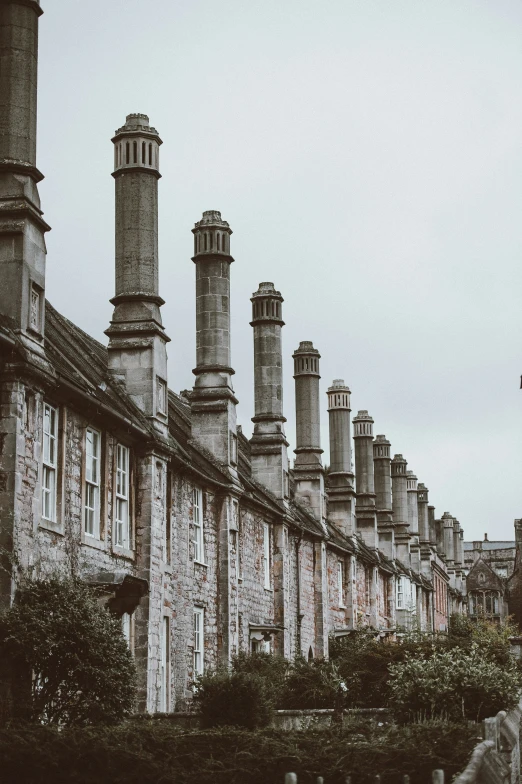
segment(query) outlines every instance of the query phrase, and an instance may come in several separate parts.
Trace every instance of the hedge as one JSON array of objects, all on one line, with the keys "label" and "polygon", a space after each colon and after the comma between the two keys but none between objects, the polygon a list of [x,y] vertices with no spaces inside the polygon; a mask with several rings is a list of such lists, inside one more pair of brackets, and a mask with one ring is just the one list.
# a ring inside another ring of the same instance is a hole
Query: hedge
[{"label": "hedge", "polygon": [[285,773],[291,771],[298,773],[300,784],[314,781],[317,775],[325,776],[325,784],[340,784],[349,773],[354,783],[369,781],[378,772],[384,783],[400,783],[404,774],[410,775],[412,784],[428,781],[433,769],[444,768],[447,780],[464,768],[477,738],[477,725],[430,723],[417,725],[380,727],[374,722],[348,721],[342,729],[317,729],[284,733],[270,729],[251,731],[228,728],[187,732],[172,726],[169,722],[140,719],[116,727],[56,729],[48,726],[18,726],[0,731],[0,767],[3,781],[15,781],[19,784],[40,784],[43,780],[57,784],[179,784],[274,784],[283,783]]}]

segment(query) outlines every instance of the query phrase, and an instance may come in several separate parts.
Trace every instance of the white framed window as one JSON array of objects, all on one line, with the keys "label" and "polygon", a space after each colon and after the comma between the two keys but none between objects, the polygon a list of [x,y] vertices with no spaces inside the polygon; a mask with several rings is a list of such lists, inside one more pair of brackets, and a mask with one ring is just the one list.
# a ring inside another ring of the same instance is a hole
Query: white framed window
[{"label": "white framed window", "polygon": [[167,414],[167,386],[164,380],[157,377],[157,411],[163,414]]},{"label": "white framed window", "polygon": [[270,527],[268,523],[263,523],[263,559],[264,581],[264,585],[265,589],[271,589],[271,558],[270,535]]},{"label": "white framed window", "polygon": [[30,317],[29,322],[32,329],[39,332],[41,327],[41,300],[42,300],[40,288],[33,283],[31,287],[30,308]]},{"label": "white framed window", "polygon": [[160,703],[159,710],[164,713],[169,712],[170,692],[170,619],[166,615],[162,620],[161,641],[160,679]]},{"label": "white framed window", "polygon": [[417,587],[415,583],[411,582],[410,585],[410,607],[408,608],[412,613],[416,613],[417,607]]},{"label": "white framed window", "polygon": [[193,492],[193,527],[194,561],[200,563],[204,563],[204,538],[203,515],[203,493],[201,488],[194,487]]},{"label": "white framed window", "polygon": [[43,421],[43,438],[42,505],[42,517],[46,520],[56,522],[56,504],[57,470],[58,426],[58,410],[44,402]]},{"label": "white framed window", "polygon": [[122,626],[122,631],[124,636],[126,640],[130,651],[134,654],[134,615],[131,613],[124,612],[121,618]]},{"label": "white framed window", "polygon": [[121,444],[117,444],[116,449],[115,506],[115,516],[114,545],[130,549],[129,487],[130,467],[130,450]]},{"label": "white framed window", "polygon": [[100,533],[100,480],[101,446],[101,434],[97,431],[91,428],[87,428],[86,433],[85,462],[85,496],[84,519],[84,531],[87,536],[99,539]]},{"label": "white framed window", "polygon": [[396,603],[396,609],[400,610],[404,608],[404,579],[400,574],[397,578]]},{"label": "white framed window", "polygon": [[338,561],[337,568],[337,576],[338,598],[338,605],[340,608],[344,607],[344,574],[343,565],[342,561]]},{"label": "white framed window", "polygon": [[195,678],[203,674],[204,670],[204,608],[200,607],[194,607],[193,617],[194,621],[194,636],[193,659],[193,677]]}]

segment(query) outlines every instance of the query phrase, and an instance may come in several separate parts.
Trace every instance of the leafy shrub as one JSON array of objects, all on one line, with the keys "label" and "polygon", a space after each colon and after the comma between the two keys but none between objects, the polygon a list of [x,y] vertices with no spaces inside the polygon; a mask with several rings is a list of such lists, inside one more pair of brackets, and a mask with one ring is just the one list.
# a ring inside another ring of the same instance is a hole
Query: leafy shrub
[{"label": "leafy shrub", "polygon": [[43,781],[51,781],[55,784],[97,784],[101,782],[108,784],[210,784],[263,784],[283,781],[285,772],[295,771],[300,784],[312,783],[321,774],[329,784],[341,784],[349,774],[357,782],[373,781],[376,773],[382,773],[383,784],[401,784],[403,774],[409,774],[413,782],[430,781],[432,769],[443,768],[448,781],[466,765],[471,750],[477,741],[475,728],[464,725],[433,723],[403,727],[381,727],[359,720],[346,723],[342,730],[312,730],[283,733],[272,729],[249,731],[228,728],[224,729],[183,732],[165,720],[129,722],[116,727],[57,730],[50,727],[33,726],[0,731],[0,753],[3,780],[20,784],[39,784]]},{"label": "leafy shrub", "polygon": [[121,630],[121,623],[101,606],[90,589],[77,580],[52,577],[48,579],[24,579],[17,592],[13,606],[0,616],[0,667],[11,673],[11,685],[22,699],[14,701],[23,706],[23,718],[41,723],[65,725],[82,725],[119,722],[133,711],[135,696],[135,670],[133,660]]},{"label": "leafy shrub", "polygon": [[334,662],[319,660],[309,662],[302,658],[297,658],[292,665],[286,677],[280,697],[277,702],[277,707],[283,709],[313,709],[334,708],[338,691],[342,679]]},{"label": "leafy shrub", "polygon": [[347,637],[330,640],[330,658],[337,666],[340,675],[347,687],[346,706],[351,707],[393,707],[393,696],[390,691],[390,666],[398,664],[411,657],[428,659],[437,652],[453,652],[456,657],[471,651],[473,644],[478,645],[482,655],[489,661],[512,672],[521,666],[514,663],[508,638],[516,632],[509,622],[498,625],[484,619],[474,621],[462,615],[454,615],[451,619],[449,635],[439,634],[432,636],[416,633],[407,634],[395,642],[379,641],[373,632],[363,629],[357,630]]},{"label": "leafy shrub", "polygon": [[474,641],[469,649],[455,648],[444,651],[435,651],[431,656],[421,655],[414,656],[408,655],[403,662],[390,665],[389,687],[391,696],[390,706],[398,719],[411,720],[422,718],[441,718],[454,720],[465,719],[477,721],[495,714],[502,709],[509,709],[516,704],[521,683],[520,673],[515,663],[511,661],[503,665],[496,664]]},{"label": "leafy shrub", "polygon": [[225,726],[235,726],[253,729],[266,726],[270,723],[273,705],[269,691],[266,687],[266,681],[260,675],[250,672],[231,672],[219,670],[204,675],[198,678],[195,696],[195,700],[201,719],[201,726],[207,728]]},{"label": "leafy shrub", "polygon": [[272,704],[278,708],[281,701],[285,686],[285,681],[292,666],[290,662],[283,657],[264,652],[257,652],[250,654],[242,652],[232,658],[232,671],[253,674],[263,679],[265,691]]}]

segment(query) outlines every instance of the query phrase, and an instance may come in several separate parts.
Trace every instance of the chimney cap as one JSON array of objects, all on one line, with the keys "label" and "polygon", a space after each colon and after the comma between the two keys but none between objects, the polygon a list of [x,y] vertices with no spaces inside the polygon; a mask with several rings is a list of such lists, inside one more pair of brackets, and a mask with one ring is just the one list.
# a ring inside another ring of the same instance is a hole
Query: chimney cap
[{"label": "chimney cap", "polygon": [[116,130],[112,141],[115,142],[119,136],[123,135],[126,136],[137,134],[141,135],[146,134],[148,137],[155,136],[158,144],[163,144],[159,137],[157,129],[150,125],[149,116],[143,113],[131,113],[126,116],[126,120],[125,124]]},{"label": "chimney cap", "polygon": [[328,388],[327,392],[329,393],[341,391],[345,392],[350,393],[350,389],[345,383],[343,379],[334,379],[331,386]]},{"label": "chimney cap", "polygon": [[370,416],[367,410],[360,410],[357,414],[353,421],[369,421],[374,422],[373,418]]},{"label": "chimney cap", "polygon": [[284,301],[281,295],[280,291],[276,290],[274,284],[271,282],[260,282],[257,291],[252,293],[252,298],[264,296],[268,296],[279,299],[281,302]]},{"label": "chimney cap", "polygon": [[395,462],[402,462],[407,463],[406,459],[405,459],[401,453],[394,455],[393,460]]},{"label": "chimney cap", "polygon": [[488,535],[486,532],[484,535],[484,542],[488,542]]},{"label": "chimney cap", "polygon": [[375,439],[374,444],[378,443],[383,444],[390,445],[390,443],[388,440],[385,435],[381,434],[375,436]]},{"label": "chimney cap", "polygon": [[195,229],[202,227],[217,226],[221,228],[221,229],[226,228],[231,235],[232,232],[229,226],[228,222],[223,220],[221,216],[221,212],[217,210],[208,210],[203,212],[201,220],[195,223]]},{"label": "chimney cap", "polygon": [[426,487],[424,483],[419,483],[418,485],[418,489],[424,491],[424,492],[428,492],[428,488]]},{"label": "chimney cap", "polygon": [[299,345],[298,349],[296,349],[293,356],[297,355],[306,354],[311,354],[319,356],[318,350],[314,348],[312,341],[301,341]]}]

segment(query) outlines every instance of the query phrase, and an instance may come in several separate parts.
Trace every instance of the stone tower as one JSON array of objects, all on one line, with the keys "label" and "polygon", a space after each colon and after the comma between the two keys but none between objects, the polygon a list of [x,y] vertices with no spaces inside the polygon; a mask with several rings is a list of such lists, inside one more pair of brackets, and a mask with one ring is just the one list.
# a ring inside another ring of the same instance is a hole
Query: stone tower
[{"label": "stone tower", "polygon": [[128,114],[125,125],[118,129],[112,140],[114,145],[115,211],[116,216],[115,237],[115,295],[110,302],[114,305],[112,321],[106,333],[109,337],[109,370],[124,382],[127,392],[146,416],[150,418],[159,433],[166,435],[168,418],[166,342],[170,339],[166,336],[161,320],[160,307],[164,302],[159,295],[158,274],[158,203],[159,147],[162,142],[155,128],[150,126],[148,117],[143,114]]},{"label": "stone tower", "polygon": [[320,378],[319,367],[320,354],[309,341],[303,341],[293,355],[294,367],[296,414],[296,442],[294,470],[296,485],[296,494],[302,502],[307,503],[317,520],[323,521],[325,517],[324,488],[324,471],[322,466],[320,432],[319,382]]},{"label": "stone tower", "polygon": [[373,450],[373,420],[366,410],[361,410],[353,420],[354,430],[356,489],[357,493],[356,502],[356,510],[357,530],[361,535],[366,545],[373,549],[378,549],[377,520],[376,516]]},{"label": "stone tower", "polygon": [[0,288],[0,312],[6,316],[10,326],[18,335],[26,350],[31,352],[33,364],[46,368],[43,351],[45,312],[45,279],[46,249],[44,235],[50,228],[43,219],[37,185],[44,177],[36,167],[37,81],[38,49],[38,20],[43,11],[37,1],[12,0],[0,3],[0,268],[2,284]]},{"label": "stone tower", "polygon": [[350,390],[341,379],[335,379],[327,391],[328,399],[330,450],[330,469],[328,477],[328,514],[333,523],[339,527],[345,535],[350,536],[354,534],[354,505],[355,493],[351,451]]},{"label": "stone tower", "polygon": [[193,371],[196,378],[191,397],[193,438],[212,453],[218,461],[229,469],[232,477],[237,477],[237,452],[236,399],[233,388],[230,348],[230,265],[234,260],[230,254],[230,236],[232,232],[227,222],[222,220],[220,211],[211,210],[205,212],[192,231],[194,235],[194,261],[196,272],[196,367]]},{"label": "stone tower", "polygon": [[252,297],[252,323],[254,338],[254,385],[255,401],[254,432],[251,442],[251,455],[252,473],[255,479],[265,485],[278,499],[285,499],[289,497],[287,443],[284,430],[285,418],[283,414],[282,345],[282,307],[283,299],[279,291],[275,290],[273,283],[263,281]]},{"label": "stone tower", "polygon": [[379,541],[379,548],[392,560],[395,556],[395,549],[392,507],[391,466],[390,444],[385,435],[377,435],[373,444],[373,451],[377,517]]}]

